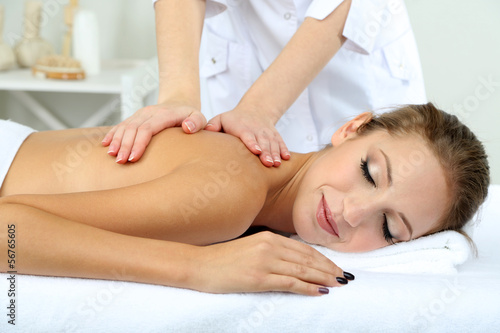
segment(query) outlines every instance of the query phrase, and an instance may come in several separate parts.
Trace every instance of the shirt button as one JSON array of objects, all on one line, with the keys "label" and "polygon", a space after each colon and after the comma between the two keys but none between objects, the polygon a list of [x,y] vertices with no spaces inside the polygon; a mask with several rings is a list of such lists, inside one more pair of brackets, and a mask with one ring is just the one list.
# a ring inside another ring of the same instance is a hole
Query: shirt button
[{"label": "shirt button", "polygon": [[215,64],[217,63],[215,62],[217,62],[215,58],[211,58],[212,63]]},{"label": "shirt button", "polygon": [[290,12],[286,12],[283,17],[284,17],[285,20],[289,20],[291,18],[292,14]]},{"label": "shirt button", "polygon": [[309,141],[313,141],[313,136],[311,135],[309,135],[305,138]]}]

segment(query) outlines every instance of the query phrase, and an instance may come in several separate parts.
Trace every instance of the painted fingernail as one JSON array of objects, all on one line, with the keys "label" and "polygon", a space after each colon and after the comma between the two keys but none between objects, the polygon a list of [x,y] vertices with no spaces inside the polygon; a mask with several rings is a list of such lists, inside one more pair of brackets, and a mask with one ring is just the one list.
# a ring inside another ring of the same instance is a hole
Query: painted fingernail
[{"label": "painted fingernail", "polygon": [[128,160],[129,161],[133,161],[134,157],[135,159],[135,154],[133,153],[132,152]]},{"label": "painted fingernail", "polygon": [[318,290],[319,293],[324,294],[329,294],[329,289],[325,287],[319,287]]},{"label": "painted fingernail", "polygon": [[255,149],[260,152],[262,152],[262,148],[261,150],[260,146],[256,145],[255,144],[254,149]]},{"label": "painted fingernail", "polygon": [[189,121],[185,121],[185,124],[189,131],[189,132],[193,132],[195,128],[195,127],[194,123],[188,120]]},{"label": "painted fingernail", "polygon": [[116,159],[117,164],[118,163],[122,161],[123,161],[124,157],[123,155],[124,155],[123,153],[119,153]]},{"label": "painted fingernail", "polygon": [[269,156],[267,156],[266,159],[267,162],[272,163],[273,163],[273,159]]},{"label": "painted fingernail", "polygon": [[115,153],[115,150],[112,148],[110,148],[107,153],[110,154],[110,155]]},{"label": "painted fingernail", "polygon": [[355,279],[355,276],[351,273],[347,272],[343,272],[343,274],[346,279],[351,281]]},{"label": "painted fingernail", "polygon": [[336,277],[337,282],[341,284],[345,284],[344,285],[348,283],[347,279],[342,277]]}]

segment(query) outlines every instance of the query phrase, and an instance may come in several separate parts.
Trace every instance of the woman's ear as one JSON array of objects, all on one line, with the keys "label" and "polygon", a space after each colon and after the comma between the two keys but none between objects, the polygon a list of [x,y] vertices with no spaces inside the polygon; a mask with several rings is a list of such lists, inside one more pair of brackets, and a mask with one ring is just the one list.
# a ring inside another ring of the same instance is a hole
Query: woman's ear
[{"label": "woman's ear", "polygon": [[336,131],[333,135],[331,139],[332,145],[336,146],[355,135],[356,135],[358,128],[363,124],[369,122],[373,118],[373,114],[370,112],[365,112],[360,114],[353,119],[347,122]]}]

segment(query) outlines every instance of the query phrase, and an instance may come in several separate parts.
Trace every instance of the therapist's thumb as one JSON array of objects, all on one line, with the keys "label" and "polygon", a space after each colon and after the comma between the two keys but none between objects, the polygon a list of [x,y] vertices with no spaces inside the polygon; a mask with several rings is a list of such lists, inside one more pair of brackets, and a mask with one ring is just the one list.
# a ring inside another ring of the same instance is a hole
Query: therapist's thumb
[{"label": "therapist's thumb", "polygon": [[217,132],[221,131],[222,128],[221,119],[220,115],[218,115],[213,118],[209,120],[208,124],[206,125],[205,130],[207,130]]},{"label": "therapist's thumb", "polygon": [[190,133],[195,133],[199,131],[205,127],[206,123],[206,119],[204,115],[200,112],[194,112],[182,122],[182,127],[184,131],[185,132],[189,134]]}]

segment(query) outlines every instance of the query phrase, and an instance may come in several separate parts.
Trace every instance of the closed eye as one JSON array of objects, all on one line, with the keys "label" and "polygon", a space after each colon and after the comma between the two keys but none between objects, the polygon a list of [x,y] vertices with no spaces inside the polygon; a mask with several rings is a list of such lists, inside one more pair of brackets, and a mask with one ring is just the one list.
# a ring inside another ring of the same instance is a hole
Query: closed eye
[{"label": "closed eye", "polygon": [[388,227],[388,223],[387,219],[386,214],[383,214],[383,220],[384,218],[382,229],[385,240],[391,245],[395,243],[393,239],[394,238],[390,232],[389,228]]},{"label": "closed eye", "polygon": [[373,179],[370,174],[368,167],[368,162],[362,159],[361,158],[361,162],[360,166],[363,175],[366,180],[375,187],[376,187],[375,181]]},{"label": "closed eye", "polygon": [[[393,239],[394,238],[391,233],[389,229],[386,214],[383,214],[383,221],[382,230],[384,238],[387,242],[390,245],[395,243]],[[360,167],[362,171],[363,176],[369,183],[375,187],[377,187],[375,182],[371,176],[369,170],[368,165],[368,161],[361,159],[361,162]]]}]

